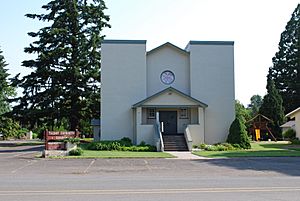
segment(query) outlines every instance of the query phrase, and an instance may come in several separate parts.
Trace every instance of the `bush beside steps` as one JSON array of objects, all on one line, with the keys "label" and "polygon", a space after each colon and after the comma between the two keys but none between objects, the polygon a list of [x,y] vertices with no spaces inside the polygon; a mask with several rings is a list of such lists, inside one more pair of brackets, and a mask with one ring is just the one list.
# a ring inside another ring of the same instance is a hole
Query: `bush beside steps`
[{"label": "bush beside steps", "polygon": [[122,138],[121,140],[113,141],[108,141],[92,142],[88,144],[84,145],[84,149],[90,150],[107,151],[125,151],[144,152],[154,152],[156,151],[156,147],[145,143],[146,142],[141,142],[140,144],[136,146],[132,144],[131,139],[127,138]]}]

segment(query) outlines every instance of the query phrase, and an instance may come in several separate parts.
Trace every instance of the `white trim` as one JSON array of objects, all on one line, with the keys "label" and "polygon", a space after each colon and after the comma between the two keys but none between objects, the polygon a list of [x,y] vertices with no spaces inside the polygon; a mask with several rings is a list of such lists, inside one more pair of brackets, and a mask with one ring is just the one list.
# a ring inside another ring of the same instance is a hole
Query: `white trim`
[{"label": "white trim", "polygon": [[294,110],[286,115],[284,116],[289,117],[293,117],[293,114],[299,111],[300,111],[300,107],[298,107],[298,108]]}]

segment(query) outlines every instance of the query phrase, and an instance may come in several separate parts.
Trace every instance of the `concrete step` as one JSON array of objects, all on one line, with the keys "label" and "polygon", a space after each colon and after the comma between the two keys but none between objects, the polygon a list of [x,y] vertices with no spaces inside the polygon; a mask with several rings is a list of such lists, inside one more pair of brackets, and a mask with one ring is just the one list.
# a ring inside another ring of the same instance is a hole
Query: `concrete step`
[{"label": "concrete step", "polygon": [[188,149],[185,138],[183,134],[166,134],[168,135],[163,135],[163,138],[165,151],[187,151]]}]

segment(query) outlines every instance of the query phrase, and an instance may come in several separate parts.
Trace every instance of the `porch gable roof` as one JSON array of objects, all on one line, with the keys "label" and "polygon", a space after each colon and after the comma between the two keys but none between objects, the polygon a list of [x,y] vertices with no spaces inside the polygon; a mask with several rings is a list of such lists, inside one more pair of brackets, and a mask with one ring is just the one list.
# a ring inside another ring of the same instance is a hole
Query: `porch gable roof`
[{"label": "porch gable roof", "polygon": [[[199,106],[203,108],[209,107],[208,106],[208,105],[186,94],[172,87],[169,87],[165,89],[161,91],[160,91],[157,93],[133,105],[132,107],[135,108],[143,106],[147,106],[149,107],[149,105],[147,105],[147,103],[160,96],[161,96],[166,93],[170,93],[170,92],[182,97],[183,98],[193,103],[193,106]],[[188,106],[186,105],[179,105],[182,106]],[[168,106],[170,105],[165,105],[164,103],[164,106]],[[175,105],[171,105],[169,106],[173,106]],[[159,106],[158,104],[157,106]]]}]

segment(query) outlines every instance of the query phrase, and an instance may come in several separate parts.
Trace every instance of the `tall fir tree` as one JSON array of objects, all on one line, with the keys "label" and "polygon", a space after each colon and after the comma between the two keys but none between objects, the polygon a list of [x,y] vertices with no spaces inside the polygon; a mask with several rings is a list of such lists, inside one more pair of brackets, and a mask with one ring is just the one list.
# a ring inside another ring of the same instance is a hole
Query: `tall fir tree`
[{"label": "tall fir tree", "polygon": [[273,135],[277,138],[281,138],[282,136],[280,125],[284,122],[284,109],[282,105],[283,103],[281,96],[275,86],[275,84],[273,80],[269,77],[268,76],[267,87],[267,94],[263,97],[263,102],[260,108],[260,113],[269,118],[273,121],[272,125],[270,125]]},{"label": "tall fir tree", "polygon": [[8,98],[11,94],[12,95],[13,90],[12,89],[8,82],[8,78],[9,74],[6,72],[8,71],[5,67],[8,65],[5,60],[4,56],[1,54],[3,53],[0,49],[0,115],[1,115],[9,111],[9,107]]},{"label": "tall fir tree", "polygon": [[46,13],[44,14],[26,14],[26,17],[42,21],[46,21],[48,26],[42,28],[36,32],[29,32],[28,35],[37,39],[25,49],[26,53],[38,55],[36,60],[23,60],[23,66],[33,69],[32,73],[20,79],[18,74],[14,79],[14,83],[23,89],[23,96],[15,99],[19,104],[14,107],[14,112],[23,122],[28,123],[32,126],[40,122],[44,122],[50,125],[65,119],[69,119],[69,129],[73,130],[79,127],[80,121],[83,119],[88,120],[92,118],[99,117],[100,107],[100,47],[102,38],[101,33],[102,29],[109,26],[108,22],[110,18],[102,12],[106,8],[103,0],[54,0],[42,6]]},{"label": "tall fir tree", "polygon": [[269,70],[269,76],[274,80],[276,88],[278,89],[283,99],[283,104],[286,112],[289,112],[299,107],[300,107],[300,4],[298,4],[290,20],[287,24],[285,30],[281,35],[281,38],[279,44],[279,50],[273,58],[273,66]]}]

